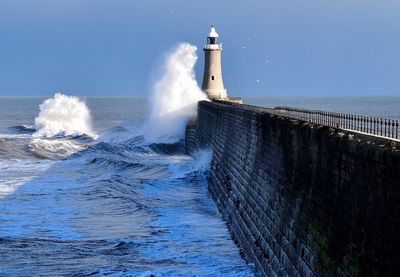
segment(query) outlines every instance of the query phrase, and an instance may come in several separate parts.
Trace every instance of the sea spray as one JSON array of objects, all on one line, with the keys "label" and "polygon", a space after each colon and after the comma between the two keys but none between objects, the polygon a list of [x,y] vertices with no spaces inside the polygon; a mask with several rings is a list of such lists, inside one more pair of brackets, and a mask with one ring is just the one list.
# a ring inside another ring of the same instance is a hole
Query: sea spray
[{"label": "sea spray", "polygon": [[207,148],[198,151],[193,154],[193,158],[192,165],[195,170],[200,171],[206,171],[210,169],[213,153],[211,149]]},{"label": "sea spray", "polygon": [[185,129],[188,119],[196,115],[196,106],[198,101],[208,99],[199,87],[195,78],[194,67],[197,60],[196,47],[188,43],[180,43],[177,47],[166,59],[162,76],[155,84],[150,99],[151,108],[150,117],[145,128],[146,130],[146,140],[150,141],[171,140],[175,140],[183,138]]},{"label": "sea spray", "polygon": [[82,135],[85,134],[96,138],[96,134],[91,130],[91,121],[90,112],[86,104],[77,97],[65,95],[60,93],[56,93],[53,98],[50,98],[44,101],[40,106],[40,113],[35,119],[35,127],[36,131],[32,136],[37,137],[72,136]]}]

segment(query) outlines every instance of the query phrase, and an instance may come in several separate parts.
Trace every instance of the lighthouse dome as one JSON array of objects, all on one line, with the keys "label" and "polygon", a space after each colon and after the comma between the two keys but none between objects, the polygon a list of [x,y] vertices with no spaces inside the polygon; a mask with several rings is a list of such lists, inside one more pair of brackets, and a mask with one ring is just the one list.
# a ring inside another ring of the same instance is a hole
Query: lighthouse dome
[{"label": "lighthouse dome", "polygon": [[212,24],[210,32],[208,37],[218,38],[219,36],[215,29],[215,28]]}]

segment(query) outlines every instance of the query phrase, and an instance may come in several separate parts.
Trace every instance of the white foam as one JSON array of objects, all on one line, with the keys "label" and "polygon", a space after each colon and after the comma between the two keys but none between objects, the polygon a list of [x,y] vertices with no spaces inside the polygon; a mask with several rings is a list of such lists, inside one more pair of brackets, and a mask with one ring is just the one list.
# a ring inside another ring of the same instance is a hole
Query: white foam
[{"label": "white foam", "polygon": [[33,162],[28,160],[13,159],[6,161],[0,161],[0,199],[6,197],[11,194],[15,191],[20,187],[36,177],[36,176],[50,167],[54,162],[47,161]]},{"label": "white foam", "polygon": [[146,131],[145,138],[149,141],[163,141],[178,140],[184,137],[185,127],[189,118],[196,116],[197,101],[206,100],[207,96],[201,90],[196,81],[194,71],[194,67],[197,60],[196,47],[187,43],[181,43],[167,58],[165,62],[163,73],[159,80],[155,83],[150,100],[151,106],[151,113],[145,129]]},{"label": "white foam", "polygon": [[36,132],[32,135],[35,137],[51,137],[60,135],[65,136],[73,136],[85,134],[93,137],[97,137],[95,133],[92,131],[91,124],[91,119],[90,112],[86,104],[77,97],[64,95],[60,93],[56,93],[53,98],[50,98],[44,101],[40,106],[40,113],[35,119],[35,126]]},{"label": "white foam", "polygon": [[84,149],[85,148],[83,145],[77,144],[71,141],[63,140],[50,140],[38,138],[33,138],[29,145],[30,150],[39,156],[46,158],[60,158],[69,156],[75,153]]},{"label": "white foam", "polygon": [[207,148],[205,149],[201,149],[193,154],[192,156],[182,155],[174,155],[174,158],[169,158],[169,167],[168,165],[169,170],[172,174],[173,178],[185,178],[189,174],[196,172],[204,172],[210,169],[213,153],[211,149]]}]

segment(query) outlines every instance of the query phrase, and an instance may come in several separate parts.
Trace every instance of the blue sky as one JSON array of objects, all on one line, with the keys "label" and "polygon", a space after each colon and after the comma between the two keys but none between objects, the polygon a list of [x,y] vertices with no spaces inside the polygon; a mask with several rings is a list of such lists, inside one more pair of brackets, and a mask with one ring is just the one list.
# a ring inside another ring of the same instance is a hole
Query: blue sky
[{"label": "blue sky", "polygon": [[152,77],[159,66],[164,54],[180,42],[186,41],[198,46],[199,60],[196,67],[196,76],[201,85],[203,61],[203,46],[211,24],[215,24],[224,46],[223,57],[223,73],[226,87],[231,95],[240,96],[336,96],[359,95],[400,95],[400,1],[396,0],[251,0],[243,1],[221,0],[217,1],[151,0],[142,1],[127,0],[0,0],[0,95],[50,95],[57,91],[77,95],[128,95],[148,95],[151,88]]}]

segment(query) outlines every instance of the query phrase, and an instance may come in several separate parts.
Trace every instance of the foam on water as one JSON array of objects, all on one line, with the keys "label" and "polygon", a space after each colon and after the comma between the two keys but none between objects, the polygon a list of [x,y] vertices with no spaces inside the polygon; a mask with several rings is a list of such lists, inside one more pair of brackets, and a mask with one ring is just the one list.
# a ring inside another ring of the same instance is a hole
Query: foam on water
[{"label": "foam on water", "polygon": [[0,160],[0,199],[6,197],[11,194],[21,186],[25,184],[44,171],[49,168],[52,163],[47,161],[37,161],[26,159],[9,159],[8,161]]},{"label": "foam on water", "polygon": [[200,150],[194,153],[193,156],[194,159],[192,163],[195,170],[204,171],[209,170],[212,159],[213,153],[211,149],[207,148],[207,149]]},{"label": "foam on water", "polygon": [[149,141],[163,141],[167,140],[171,141],[183,138],[185,129],[188,119],[196,115],[196,105],[199,100],[207,100],[207,96],[202,91],[199,87],[195,78],[194,69],[197,60],[196,47],[187,43],[181,43],[168,56],[165,62],[162,75],[155,84],[150,99],[151,110],[150,115],[145,132],[146,139]]},{"label": "foam on water", "polygon": [[50,140],[49,139],[33,138],[29,144],[29,148],[31,152],[41,158],[55,159],[60,158],[66,157],[71,155],[86,148],[86,144],[80,144],[75,141],[58,139]]}]

